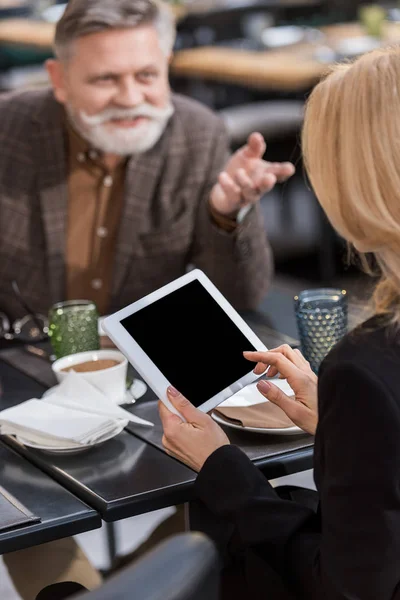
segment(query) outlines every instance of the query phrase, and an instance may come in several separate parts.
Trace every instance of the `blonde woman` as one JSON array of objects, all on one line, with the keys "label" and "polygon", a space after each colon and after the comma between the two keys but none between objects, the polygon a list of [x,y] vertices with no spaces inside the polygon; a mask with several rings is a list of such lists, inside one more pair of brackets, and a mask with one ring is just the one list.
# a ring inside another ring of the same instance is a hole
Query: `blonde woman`
[{"label": "blonde woman", "polygon": [[[246,596],[238,584],[238,597],[273,599],[263,576],[273,568],[285,583],[288,597],[311,600],[392,600],[400,597],[400,48],[393,48],[364,55],[352,64],[336,66],[313,91],[308,102],[303,133],[303,150],[308,174],[319,201],[335,229],[361,253],[373,253],[383,274],[373,296],[375,316],[339,343],[323,362],[318,381],[299,352],[283,347],[270,352],[246,354],[260,372],[269,364],[273,375],[278,371],[288,379],[296,394],[295,400],[284,397],[270,381],[259,383],[259,390],[265,397],[281,406],[295,422],[311,433],[315,433],[315,479],[321,501],[317,512],[294,502],[280,499],[259,471],[238,448],[231,446],[224,432],[206,415],[197,410],[175,390],[169,390],[169,398],[187,420],[186,424],[161,405],[165,448],[198,472],[196,495],[207,516],[203,529],[221,543],[232,526],[239,553],[233,558],[237,577],[249,591]],[[244,562],[252,555],[255,568],[246,581],[249,565]]]}]

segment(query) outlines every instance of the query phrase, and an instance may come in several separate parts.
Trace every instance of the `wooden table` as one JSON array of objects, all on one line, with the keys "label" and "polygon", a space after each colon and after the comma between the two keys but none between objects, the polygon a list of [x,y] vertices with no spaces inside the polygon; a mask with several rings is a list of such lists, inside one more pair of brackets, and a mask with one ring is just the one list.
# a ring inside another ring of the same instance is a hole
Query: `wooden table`
[{"label": "wooden table", "polygon": [[[316,60],[315,55],[316,46],[310,43],[300,43],[285,49],[265,51],[251,51],[215,46],[193,48],[176,52],[171,65],[171,74],[177,77],[198,78],[210,81],[240,85],[255,89],[275,89],[289,91],[297,91],[308,89],[314,85],[329,66]],[[21,19],[8,19],[0,22],[0,44],[10,44],[51,51],[54,34],[54,24],[37,22]],[[362,27],[358,24],[339,24],[323,28],[328,45],[334,45],[339,39],[363,35]],[[384,39],[389,43],[400,40],[400,25],[395,23],[386,23]]]},{"label": "wooden table", "polygon": [[[251,51],[219,47],[203,47],[184,50],[177,52],[171,66],[172,75],[183,77],[198,78],[211,81],[240,85],[255,89],[273,89],[291,91],[298,91],[311,88],[326,71],[329,65],[319,62],[315,57],[316,46],[310,43],[298,43],[286,49],[265,51]],[[340,39],[364,35],[362,27],[358,24],[338,24],[321,29],[326,36],[326,45],[333,45]],[[400,25],[395,23],[386,23],[384,39],[388,44],[400,40]]]}]

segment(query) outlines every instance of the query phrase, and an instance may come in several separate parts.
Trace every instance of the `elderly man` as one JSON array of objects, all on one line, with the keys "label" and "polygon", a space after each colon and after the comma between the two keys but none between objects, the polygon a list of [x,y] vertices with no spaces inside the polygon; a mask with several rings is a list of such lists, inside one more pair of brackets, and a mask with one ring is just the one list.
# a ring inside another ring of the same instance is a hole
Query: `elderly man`
[{"label": "elderly man", "polygon": [[[114,311],[183,274],[192,264],[204,270],[226,297],[239,309],[256,307],[266,292],[272,270],[271,256],[257,202],[276,182],[285,180],[295,171],[291,163],[273,164],[264,161],[265,144],[261,134],[253,133],[245,146],[229,158],[227,139],[222,124],[215,114],[193,100],[172,94],[168,83],[168,67],[175,36],[174,22],[167,8],[153,0],[71,0],[56,29],[55,58],[46,63],[53,90],[25,91],[0,98],[0,309],[12,319],[22,315],[12,293],[12,280],[16,280],[23,295],[36,312],[45,314],[52,303],[66,299],[87,298],[94,301],[102,314]],[[22,598],[32,600],[43,585],[66,579],[80,582],[90,588],[99,583],[99,578],[71,539],[5,556],[5,561]]]},{"label": "elderly man", "polygon": [[168,67],[174,39],[174,24],[167,9],[150,0],[71,0],[56,30],[55,49],[57,58],[46,63],[54,90],[24,91],[0,99],[0,240],[0,309],[11,318],[21,315],[10,286],[15,278],[23,294],[37,312],[46,314],[50,304],[66,299],[87,298],[96,302],[101,313],[113,312],[182,274],[192,264],[204,270],[226,297],[240,310],[257,306],[266,291],[272,270],[271,256],[257,202],[261,195],[294,172],[291,163],[273,164],[261,160],[266,147],[261,134],[251,134],[248,144],[228,160],[226,135],[219,119],[211,111],[190,99],[172,94],[168,82]]}]

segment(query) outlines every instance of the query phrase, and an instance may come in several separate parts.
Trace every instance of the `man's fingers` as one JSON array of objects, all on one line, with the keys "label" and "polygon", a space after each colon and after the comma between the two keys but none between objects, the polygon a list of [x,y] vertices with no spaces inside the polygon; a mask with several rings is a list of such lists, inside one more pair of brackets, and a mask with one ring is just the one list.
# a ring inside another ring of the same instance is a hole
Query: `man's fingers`
[{"label": "man's fingers", "polygon": [[271,173],[267,173],[262,176],[262,177],[257,186],[260,190],[262,195],[263,194],[267,193],[272,190],[278,180],[278,179],[275,174]]},{"label": "man's fingers", "polygon": [[210,418],[206,414],[201,412],[187,399],[177,390],[171,386],[167,390],[167,395],[170,402],[187,421],[189,423],[196,424],[201,424],[206,422]]},{"label": "man's fingers", "polygon": [[218,182],[226,196],[229,197],[236,196],[239,200],[241,193],[241,188],[225,171],[220,174],[218,178]]},{"label": "man's fingers", "polygon": [[260,197],[262,192],[260,190],[253,182],[244,169],[238,169],[238,170],[235,176],[236,183],[240,186],[242,199],[246,202],[253,203],[257,201]]},{"label": "man's fingers", "polygon": [[276,176],[277,181],[280,182],[286,181],[289,178],[295,173],[295,168],[293,164],[289,162],[284,162],[282,163],[269,163],[267,168],[268,172]]},{"label": "man's fingers", "polygon": [[248,138],[246,146],[243,148],[246,158],[257,158],[261,159],[264,155],[266,150],[266,144],[264,139],[262,135],[257,132],[253,132]]}]

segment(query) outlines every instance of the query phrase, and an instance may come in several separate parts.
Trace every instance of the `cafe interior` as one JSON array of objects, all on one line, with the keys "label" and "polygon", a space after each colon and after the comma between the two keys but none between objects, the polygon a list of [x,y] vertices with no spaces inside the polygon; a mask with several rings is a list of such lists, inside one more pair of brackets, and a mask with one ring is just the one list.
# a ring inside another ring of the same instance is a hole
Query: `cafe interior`
[{"label": "cafe interior", "polygon": [[[166,447],[153,383],[126,354],[110,319],[102,326],[104,316],[121,309],[174,279],[174,270],[160,278],[147,275],[148,285],[128,295],[110,311],[101,307],[102,269],[91,280],[93,296],[53,295],[45,316],[35,305],[42,279],[33,280],[26,267],[18,274],[18,252],[25,252],[25,228],[33,226],[20,199],[35,179],[34,175],[26,187],[15,185],[17,211],[8,229],[0,227],[12,250],[0,255],[0,261],[12,261],[16,272],[0,264],[0,286],[11,286],[12,304],[5,303],[0,289],[0,600],[60,598],[167,600],[213,600],[237,597],[221,594],[219,552],[213,538],[191,524],[190,504],[196,501],[196,468]],[[329,350],[368,315],[371,290],[377,278],[365,275],[345,240],[333,227],[317,199],[303,161],[301,139],[305,107],[310,93],[333,64],[352,61],[371,51],[400,43],[400,7],[397,3],[348,0],[162,0],[174,17],[176,36],[169,65],[169,81],[173,93],[206,107],[223,122],[231,154],[242,151],[254,131],[266,140],[260,158],[275,164],[292,162],[296,172],[275,180],[257,199],[259,223],[274,263],[258,305],[238,309],[241,318],[267,349],[282,347],[302,351],[315,375]],[[39,94],[51,84],[46,62],[53,59],[56,26],[68,9],[65,0],[0,0],[0,120],[8,119],[16,140],[0,131],[1,146],[16,157],[14,174],[0,165],[0,223],[14,214],[7,186],[10,179],[30,177],[30,160],[26,159],[26,173],[18,173],[23,136],[18,118],[25,112],[1,99],[33,90]],[[274,488],[299,489],[304,504],[318,502],[314,477],[314,434],[293,422],[282,410],[275,423],[268,414],[249,417],[250,406],[261,406],[254,383],[247,395],[240,392],[209,413],[233,445],[238,446]],[[75,574],[61,566],[54,581],[46,580],[46,571],[57,552],[84,552],[80,569],[91,569],[88,577],[75,582]],[[141,262],[139,277],[156,268],[165,233],[145,234],[149,257]],[[48,238],[34,246],[54,244],[52,259],[56,263],[61,214],[47,206],[45,220]],[[159,164],[155,161],[147,168],[143,158],[133,170],[137,197]],[[115,208],[115,220],[108,211],[97,230],[99,249],[124,208]],[[206,250],[214,263],[222,264],[225,245],[216,245],[211,235]],[[376,595],[331,595],[336,598],[390,600],[384,593]],[[68,254],[81,243],[86,231],[82,228],[75,238],[68,238]],[[64,592],[44,587],[71,580],[71,588]],[[43,150],[43,161],[59,160],[55,150]],[[279,388],[291,398],[293,391],[282,375]],[[279,590],[263,597],[274,599],[304,597],[280,595]],[[107,244],[101,268],[108,269],[110,248]],[[190,142],[200,156],[206,141]],[[195,173],[184,194],[190,203],[190,185],[198,185]],[[181,231],[170,242],[179,252]],[[48,168],[49,188],[59,184]],[[114,175],[103,178],[104,186],[112,188]],[[121,274],[122,287],[131,285],[128,275]],[[173,153],[162,169],[173,169]],[[87,160],[96,163],[96,148]],[[205,371],[199,364],[196,377],[202,377]],[[243,591],[242,599],[259,597]],[[20,306],[13,317],[8,306]],[[73,417],[87,417],[87,426]],[[136,211],[126,225],[134,222]]]}]

